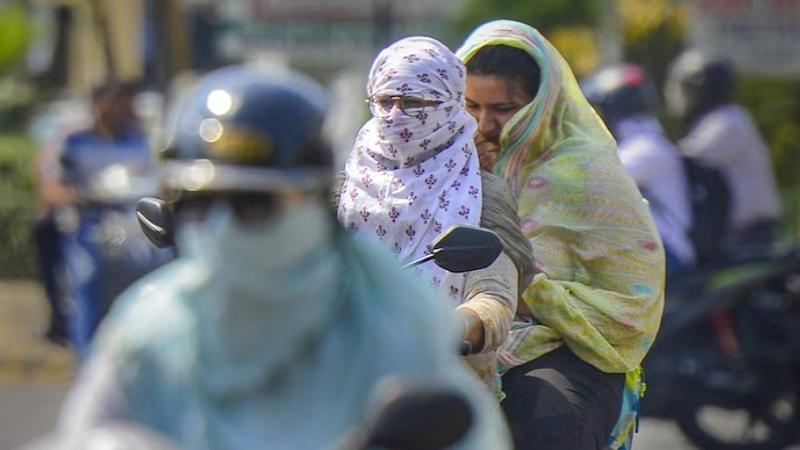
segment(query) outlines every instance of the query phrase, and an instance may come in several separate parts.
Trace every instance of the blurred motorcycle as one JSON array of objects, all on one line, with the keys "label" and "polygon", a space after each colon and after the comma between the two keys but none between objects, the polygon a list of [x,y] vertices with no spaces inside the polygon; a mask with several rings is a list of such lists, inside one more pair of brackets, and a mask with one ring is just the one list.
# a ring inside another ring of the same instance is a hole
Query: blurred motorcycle
[{"label": "blurred motorcycle", "polygon": [[644,362],[647,390],[642,406],[643,415],[674,419],[689,439],[702,449],[771,450],[784,448],[800,440],[800,248],[779,252],[768,252],[730,261],[723,265],[699,271],[668,285],[662,324],[657,340]]}]

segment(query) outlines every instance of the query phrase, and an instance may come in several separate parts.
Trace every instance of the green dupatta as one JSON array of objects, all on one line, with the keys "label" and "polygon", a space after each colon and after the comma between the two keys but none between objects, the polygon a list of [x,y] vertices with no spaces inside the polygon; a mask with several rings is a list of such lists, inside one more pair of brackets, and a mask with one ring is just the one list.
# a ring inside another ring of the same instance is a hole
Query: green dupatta
[{"label": "green dupatta", "polygon": [[506,180],[517,198],[522,230],[531,243],[539,272],[521,295],[538,322],[527,327],[515,329],[502,349],[501,358],[505,369],[529,361],[566,343],[578,356],[605,372],[622,373],[635,372],[653,342],[661,319],[664,287],[664,257],[663,248],[645,202],[618,159],[615,142],[603,123],[582,95],[571,70],[555,48],[534,29],[518,22],[502,20],[489,23],[477,29],[456,53],[465,63],[484,46],[506,45],[522,49],[532,56],[541,68],[542,82],[535,99],[519,111],[504,127],[500,140],[502,150],[495,172]]}]

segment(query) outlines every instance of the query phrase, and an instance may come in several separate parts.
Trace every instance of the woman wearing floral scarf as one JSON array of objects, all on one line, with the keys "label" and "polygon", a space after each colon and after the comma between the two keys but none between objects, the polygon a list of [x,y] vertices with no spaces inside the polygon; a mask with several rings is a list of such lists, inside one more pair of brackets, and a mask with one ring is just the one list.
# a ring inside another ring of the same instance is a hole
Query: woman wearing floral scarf
[{"label": "woman wearing floral scarf", "polygon": [[466,274],[451,274],[431,263],[416,270],[451,300],[464,324],[464,338],[472,344],[474,355],[467,358],[480,377],[500,396],[495,351],[506,339],[516,308],[518,284],[529,282],[532,265],[529,245],[520,231],[513,201],[502,180],[487,173],[482,176],[473,137],[477,128],[475,120],[465,111],[464,96],[466,73],[464,66],[452,52],[436,40],[424,37],[411,37],[399,41],[380,52],[370,71],[367,92],[373,117],[360,130],[354,147],[347,159],[340,190],[336,194],[339,220],[356,235],[379,242],[389,248],[404,262],[429,254],[429,242],[451,225],[483,226],[498,232],[507,249],[490,268]]},{"label": "woman wearing floral scarf", "polygon": [[523,232],[532,246],[538,273],[530,284],[522,287],[518,318],[499,353],[506,399],[503,403],[518,448],[579,449],[621,448],[631,433],[638,404],[639,365],[656,337],[663,305],[664,258],[662,246],[645,202],[618,160],[615,141],[582,95],[569,67],[553,46],[532,27],[505,19],[479,26],[457,52],[468,68],[467,107],[480,124],[476,140],[483,165],[504,178],[516,197]]}]

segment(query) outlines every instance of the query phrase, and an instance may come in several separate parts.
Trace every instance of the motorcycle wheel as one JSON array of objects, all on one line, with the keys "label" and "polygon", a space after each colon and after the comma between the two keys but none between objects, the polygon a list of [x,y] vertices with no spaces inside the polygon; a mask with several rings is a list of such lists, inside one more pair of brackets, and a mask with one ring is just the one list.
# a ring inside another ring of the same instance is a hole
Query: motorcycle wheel
[{"label": "motorcycle wheel", "polygon": [[738,450],[772,450],[783,449],[794,443],[798,442],[800,425],[800,394],[784,392],[765,399],[758,405],[748,405],[750,408],[694,403],[685,407],[682,414],[677,415],[676,420],[680,428],[689,439],[701,449]]}]

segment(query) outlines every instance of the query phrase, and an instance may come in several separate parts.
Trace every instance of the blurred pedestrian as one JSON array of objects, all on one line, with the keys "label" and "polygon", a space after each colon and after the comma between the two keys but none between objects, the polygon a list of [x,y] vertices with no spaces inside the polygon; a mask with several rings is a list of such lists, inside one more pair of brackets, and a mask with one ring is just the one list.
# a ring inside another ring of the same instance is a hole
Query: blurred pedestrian
[{"label": "blurred pedestrian", "polygon": [[50,311],[49,324],[44,336],[49,340],[60,345],[68,345],[67,299],[67,291],[63,249],[70,215],[63,206],[69,203],[70,193],[60,180],[60,170],[59,157],[66,138],[70,135],[89,126],[91,122],[85,102],[77,99],[54,101],[35,119],[31,126],[31,133],[37,140],[39,146],[34,165],[33,180],[37,196],[37,209],[33,233],[39,267],[39,273]]},{"label": "blurred pedestrian", "polygon": [[136,86],[131,83],[112,82],[101,85],[94,90],[92,97],[93,120],[89,127],[73,132],[66,137],[58,154],[58,171],[57,180],[51,180],[46,190],[49,204],[64,209],[71,206],[72,216],[60,246],[66,269],[69,333],[71,344],[80,354],[84,353],[96,329],[108,306],[104,283],[111,274],[103,267],[100,224],[104,215],[104,210],[97,202],[96,196],[106,194],[98,191],[99,178],[103,170],[120,163],[132,164],[144,171],[155,169],[155,161],[146,138],[139,125],[133,107]]}]

